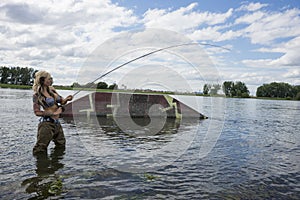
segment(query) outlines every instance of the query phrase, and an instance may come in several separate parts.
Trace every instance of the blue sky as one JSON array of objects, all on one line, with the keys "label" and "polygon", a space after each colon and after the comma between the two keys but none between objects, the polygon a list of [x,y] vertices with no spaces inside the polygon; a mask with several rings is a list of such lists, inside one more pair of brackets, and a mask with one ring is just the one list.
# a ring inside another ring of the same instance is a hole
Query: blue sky
[{"label": "blue sky", "polygon": [[[161,1],[133,0],[72,1],[67,0],[61,1],[26,1],[12,0],[8,1],[4,0],[0,4],[0,36],[1,40],[0,49],[0,66],[9,66],[32,67],[36,69],[46,69],[53,75],[56,84],[64,84],[69,85],[78,80],[77,76],[81,73],[86,61],[94,51],[107,41],[132,30],[139,29],[149,29],[153,28],[175,32],[192,41],[224,46],[231,49],[231,52],[218,50],[208,47],[203,47],[216,67],[222,80],[240,81],[245,82],[253,95],[259,85],[275,81],[280,82],[287,82],[293,85],[300,84],[300,15],[300,2],[295,0],[283,0],[239,1],[229,0],[225,1],[211,0],[196,1],[188,0],[183,1],[165,0]],[[120,77],[126,74],[125,69],[106,78],[105,81],[118,83]],[[193,90],[202,90],[202,85],[205,81],[199,83],[194,82]],[[94,74],[101,73],[105,67]],[[184,79],[190,79],[187,74]],[[159,43],[155,47],[160,48]],[[191,80],[196,78],[191,76]]]}]

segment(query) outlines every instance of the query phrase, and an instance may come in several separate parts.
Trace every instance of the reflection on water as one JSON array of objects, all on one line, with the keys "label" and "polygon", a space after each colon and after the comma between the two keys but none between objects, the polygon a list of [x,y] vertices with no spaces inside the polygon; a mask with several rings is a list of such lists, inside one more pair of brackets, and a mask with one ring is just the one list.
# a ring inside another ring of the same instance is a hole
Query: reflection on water
[{"label": "reflection on water", "polygon": [[[67,117],[63,117],[64,121],[75,125],[79,128],[85,128],[95,130],[88,133],[92,135],[96,133],[98,135],[102,134],[113,137],[122,136],[122,137],[126,136],[135,138],[140,139],[151,139],[151,136],[168,135],[172,134],[176,134],[179,130],[181,131],[190,126],[198,126],[201,120],[194,118],[187,118],[183,119],[175,118],[161,118],[157,117],[149,118],[142,118],[112,117],[97,117],[96,120],[88,119],[85,117],[77,117],[76,119]],[[133,121],[137,126],[131,126]],[[152,122],[153,126],[149,126]],[[161,122],[162,126],[159,125]],[[159,129],[156,128],[159,127]]]},{"label": "reflection on water", "polygon": [[[128,137],[140,139],[151,139],[151,136],[165,135],[172,134],[176,134],[181,125],[184,127],[189,126],[197,126],[200,120],[196,119],[186,119],[184,120],[176,118],[163,118],[165,119],[157,118],[131,118],[129,119],[125,117],[121,117],[117,119],[110,117],[96,117],[97,121],[93,121],[84,117],[80,118],[77,118],[75,123],[73,118],[63,117],[64,121],[68,123],[76,125],[76,127],[84,128],[92,130],[87,134],[93,135],[96,133],[98,136],[102,134],[108,136],[113,137]],[[163,125],[159,130],[154,127],[148,126],[151,120],[163,121]],[[138,125],[135,127],[130,126],[132,121]]]},{"label": "reflection on water", "polygon": [[[131,118],[121,117],[117,118],[107,117],[99,117],[93,121],[89,118],[77,118],[75,123],[77,128],[80,139],[85,147],[97,160],[105,165],[116,169],[120,171],[129,172],[140,172],[157,170],[171,164],[181,156],[188,148],[191,144],[197,132],[197,127],[201,121],[196,118],[188,118],[184,119],[172,118],[166,118],[152,117],[151,119],[145,118]],[[70,119],[66,119],[65,120],[70,121]],[[134,125],[132,125],[134,120]]]},{"label": "reflection on water", "polygon": [[[134,130],[128,125],[131,120],[132,120],[140,127],[145,127],[149,125],[151,120],[154,121],[152,120],[164,121],[162,128],[156,132],[150,129],[153,128],[151,127],[147,129],[143,129],[145,133],[145,135],[147,135],[146,133],[159,135],[162,134],[172,134],[176,133],[180,125],[181,121],[180,119],[174,118],[168,118],[164,119],[158,118],[153,119],[147,118],[130,118],[132,119],[125,118],[121,118],[117,119],[117,121],[112,118],[100,117],[98,117],[98,122],[101,128],[104,132],[108,134],[111,133],[120,133],[122,132],[126,134],[132,133],[133,136],[135,130]],[[124,128],[120,127],[120,122]],[[137,135],[141,137],[141,134]]]},{"label": "reflection on water", "polygon": [[51,150],[49,157],[47,152],[41,152],[35,156],[36,160],[36,166],[35,173],[36,171],[36,176],[24,180],[21,185],[26,188],[26,192],[30,194],[34,194],[35,196],[29,199],[37,199],[46,198],[55,195],[59,195],[62,191],[62,185],[61,180],[57,174],[56,176],[55,172],[65,166],[59,161],[62,160],[65,153],[65,148],[55,148]]}]

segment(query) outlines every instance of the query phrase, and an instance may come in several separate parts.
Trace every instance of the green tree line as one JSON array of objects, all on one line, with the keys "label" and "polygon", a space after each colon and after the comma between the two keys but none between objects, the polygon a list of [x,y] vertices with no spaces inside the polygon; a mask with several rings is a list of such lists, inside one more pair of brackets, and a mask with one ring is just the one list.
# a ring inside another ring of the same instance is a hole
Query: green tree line
[{"label": "green tree line", "polygon": [[105,89],[118,89],[118,85],[116,83],[109,85],[105,82],[91,83],[83,84],[83,85],[76,82],[72,84],[71,87],[74,88],[90,88]]},{"label": "green tree line", "polygon": [[287,83],[282,82],[278,83],[277,82],[273,82],[268,84],[263,84],[263,85],[257,88],[256,95],[257,97],[261,97],[280,98],[293,99],[300,100],[300,85],[293,86]]},{"label": "green tree line", "polygon": [[229,81],[225,81],[222,85],[222,86],[219,84],[205,84],[203,88],[203,94],[206,95],[217,95],[219,90],[222,88],[224,92],[227,97],[239,97],[246,98],[250,97],[250,93],[245,83],[241,82],[242,81],[235,82]]},{"label": "green tree line", "polygon": [[33,83],[33,77],[35,73],[37,70],[32,69],[34,68],[22,67],[9,67],[1,66],[0,69],[0,83],[5,84],[24,85],[32,85]]},{"label": "green tree line", "polygon": [[[257,88],[256,95],[258,97],[274,98],[278,98],[291,99],[300,100],[300,85],[298,85],[294,86],[287,83],[282,82],[278,83],[277,82],[273,82],[268,84],[263,84],[263,85]],[[246,84],[240,81],[235,82],[231,81],[224,81],[221,87],[219,84],[205,84],[203,88],[203,94],[206,95],[216,95],[221,88],[222,88],[224,93],[225,93],[226,97],[233,97],[246,98],[250,97],[250,94]]]},{"label": "green tree line", "polygon": [[[268,84],[264,84],[257,88],[256,95],[257,97],[278,98],[293,99],[300,100],[300,85],[293,86],[287,83],[282,82],[278,83],[277,82],[273,82]],[[27,85],[33,85],[34,75],[38,70],[32,68],[24,67],[12,67],[0,66],[0,84]],[[250,97],[250,94],[246,84],[240,81],[235,82],[231,81],[225,81],[222,85],[218,84],[205,84],[203,88],[203,95],[217,95],[219,90],[222,89],[226,96],[227,97],[238,97],[245,98]],[[104,82],[99,82],[97,83],[90,83],[83,85],[77,83],[73,83],[70,87],[77,88],[86,88],[109,89],[118,89],[118,85],[114,83],[115,84],[109,85]]]}]

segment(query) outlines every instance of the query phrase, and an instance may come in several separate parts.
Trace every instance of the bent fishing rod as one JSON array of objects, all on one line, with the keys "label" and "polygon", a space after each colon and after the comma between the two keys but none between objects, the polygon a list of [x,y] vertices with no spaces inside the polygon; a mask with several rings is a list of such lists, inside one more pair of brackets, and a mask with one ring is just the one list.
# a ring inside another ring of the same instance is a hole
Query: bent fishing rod
[{"label": "bent fishing rod", "polygon": [[[175,45],[169,46],[162,48],[157,49],[148,53],[144,54],[126,62],[112,69],[98,77],[90,83],[94,83],[104,77],[122,67],[131,63],[135,61],[156,53],[162,51],[173,48],[180,47],[180,46],[197,45],[208,46],[215,47],[230,51],[231,50],[222,46],[212,44],[204,43],[199,43],[193,42],[191,43],[187,43]],[[80,92],[84,90],[86,88],[82,88],[73,94],[73,97],[79,93]]]}]

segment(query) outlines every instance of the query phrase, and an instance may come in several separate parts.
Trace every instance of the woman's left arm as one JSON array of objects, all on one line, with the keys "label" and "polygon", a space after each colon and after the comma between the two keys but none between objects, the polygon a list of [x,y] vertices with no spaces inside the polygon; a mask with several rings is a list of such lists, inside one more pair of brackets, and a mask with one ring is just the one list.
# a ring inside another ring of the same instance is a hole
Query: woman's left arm
[{"label": "woman's left arm", "polygon": [[61,104],[64,105],[69,101],[70,101],[74,98],[72,97],[74,96],[70,95],[65,98],[62,98],[61,96],[62,101],[61,99]]}]

